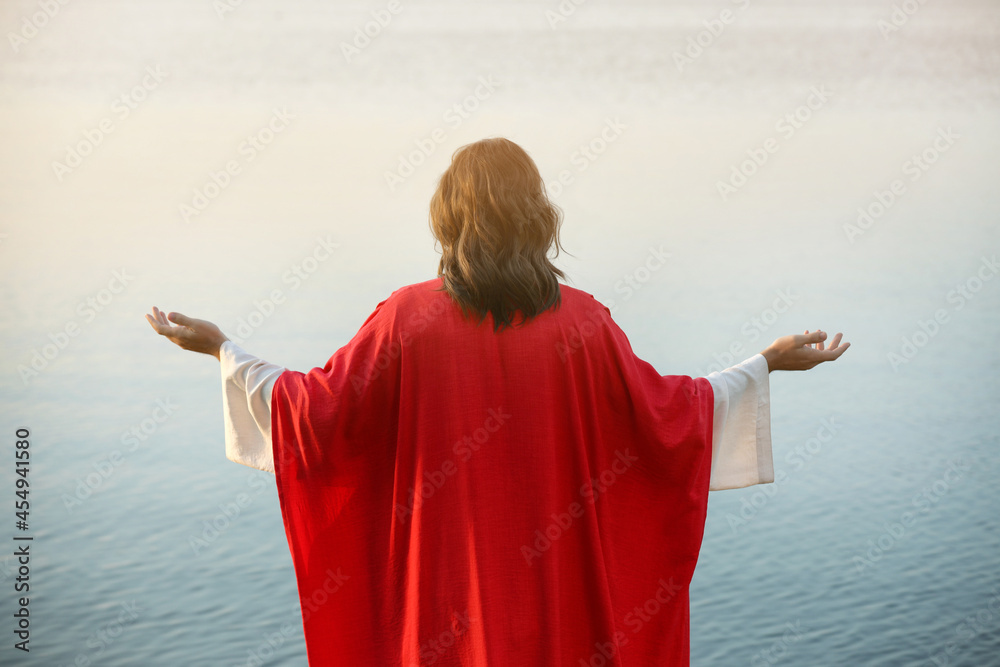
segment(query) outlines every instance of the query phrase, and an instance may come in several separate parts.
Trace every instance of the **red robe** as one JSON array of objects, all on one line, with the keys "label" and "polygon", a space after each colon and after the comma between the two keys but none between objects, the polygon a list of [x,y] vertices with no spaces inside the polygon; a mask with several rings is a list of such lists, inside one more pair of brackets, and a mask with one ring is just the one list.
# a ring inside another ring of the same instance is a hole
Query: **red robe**
[{"label": "red robe", "polygon": [[494,333],[490,314],[480,326],[466,320],[436,279],[398,289],[376,307],[356,335],[321,368],[281,374],[273,388],[271,433],[280,505],[298,583],[309,663],[314,667],[452,665],[483,667],[689,665],[689,587],[703,535],[712,455],[713,394],[707,379],[662,375],[637,356],[605,306],[585,292],[561,284],[561,305],[536,317],[525,326]]}]

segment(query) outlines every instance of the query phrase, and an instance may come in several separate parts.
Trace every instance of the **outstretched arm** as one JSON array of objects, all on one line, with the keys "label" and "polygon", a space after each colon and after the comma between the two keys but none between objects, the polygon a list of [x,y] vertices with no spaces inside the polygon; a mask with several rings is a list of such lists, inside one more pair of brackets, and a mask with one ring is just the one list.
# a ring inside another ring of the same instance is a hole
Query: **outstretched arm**
[{"label": "outstretched arm", "polygon": [[274,472],[271,431],[271,420],[270,407],[273,388],[279,376],[286,370],[282,367],[265,361],[247,352],[232,341],[225,341],[220,350],[226,454],[228,459],[263,471]]},{"label": "outstretched arm", "polygon": [[714,398],[714,409],[710,490],[732,489],[773,482],[774,476],[770,427],[770,405],[769,374],[767,362],[761,354],[756,355],[732,367],[709,374],[706,378],[712,386]]},{"label": "outstretched arm", "polygon": [[778,339],[762,352],[733,367],[707,375],[714,392],[715,406],[713,432],[713,452],[710,490],[732,489],[774,481],[774,475],[770,429],[770,397],[768,374],[775,370],[807,370],[821,363],[839,358],[848,347],[850,343],[841,344],[842,335],[837,333],[828,348],[825,343],[827,336],[823,331],[807,332],[803,335],[790,335]]},{"label": "outstretched arm", "polygon": [[146,318],[154,330],[184,349],[208,354],[219,359],[222,379],[226,456],[231,460],[257,469],[274,472],[270,424],[270,403],[273,386],[285,368],[264,361],[247,352],[226,337],[217,326],[210,322],[187,317],[179,313],[166,314],[154,306],[152,315],[147,314]]}]

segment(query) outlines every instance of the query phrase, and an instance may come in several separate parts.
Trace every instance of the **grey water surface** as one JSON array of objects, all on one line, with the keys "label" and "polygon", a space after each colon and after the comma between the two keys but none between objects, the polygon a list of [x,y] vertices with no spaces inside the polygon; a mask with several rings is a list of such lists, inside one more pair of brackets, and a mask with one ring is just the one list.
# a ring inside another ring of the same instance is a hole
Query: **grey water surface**
[{"label": "grey water surface", "polygon": [[[427,203],[453,149],[485,136],[507,136],[531,152],[565,216],[558,264],[575,285],[607,303],[637,352],[664,374],[702,375],[752,356],[780,335],[819,328],[843,332],[853,347],[841,360],[806,373],[770,375],[776,484],[711,493],[705,539],[690,594],[693,665],[1000,665],[1000,352],[1000,242],[997,156],[1000,145],[1000,6],[993,2],[609,2],[278,2],[274,0],[152,0],[39,3],[10,0],[0,7],[0,113],[4,150],[0,165],[0,380],[1,539],[30,535],[30,654],[15,650],[17,560],[12,546],[0,549],[0,663],[7,665],[305,665],[297,592],[271,475],[230,463],[224,455],[219,373],[215,359],[183,352],[154,334],[142,317],[153,305],[213,321],[253,353],[299,371],[322,365],[394,288],[434,277],[438,258],[427,224]],[[30,529],[15,528],[15,429],[30,428]]]}]

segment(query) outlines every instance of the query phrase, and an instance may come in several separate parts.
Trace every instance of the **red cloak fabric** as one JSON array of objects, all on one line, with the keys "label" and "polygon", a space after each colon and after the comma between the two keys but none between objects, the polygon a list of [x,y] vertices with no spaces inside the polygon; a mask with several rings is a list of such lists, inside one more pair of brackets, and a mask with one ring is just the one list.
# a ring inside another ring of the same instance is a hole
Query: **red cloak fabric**
[{"label": "red cloak fabric", "polygon": [[280,374],[272,393],[272,441],[280,505],[297,579],[310,666],[636,666],[689,665],[689,587],[703,535],[711,462],[713,394],[707,379],[662,375],[637,356],[606,308],[588,293],[561,284],[561,304],[519,327],[494,333],[490,314],[479,326],[464,317],[436,279],[400,288],[379,304],[355,336],[320,369]]}]

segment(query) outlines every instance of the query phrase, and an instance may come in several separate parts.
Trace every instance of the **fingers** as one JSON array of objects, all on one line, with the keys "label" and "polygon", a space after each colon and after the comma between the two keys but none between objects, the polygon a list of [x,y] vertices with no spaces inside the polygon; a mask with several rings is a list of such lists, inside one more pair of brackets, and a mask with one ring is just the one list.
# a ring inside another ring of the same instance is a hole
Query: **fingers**
[{"label": "fingers", "polygon": [[[797,336],[796,342],[800,345],[809,346],[811,347],[814,344],[822,344],[822,342],[826,337],[826,333],[820,330],[810,333],[807,329],[805,334],[801,336]],[[817,349],[823,349],[821,346]]]},{"label": "fingers", "polygon": [[165,314],[155,306],[152,307],[152,316],[146,313],[145,317],[155,331],[162,335],[166,335],[172,327],[166,319]]},{"label": "fingers", "polygon": [[831,347],[824,351],[823,356],[820,362],[831,361],[838,359],[850,346],[850,342],[840,344],[840,340],[842,335],[838,333],[835,337]]},{"label": "fingers", "polygon": [[177,312],[172,312],[166,317],[171,321],[179,325],[183,326],[192,327],[195,322],[195,320]]},{"label": "fingers", "polygon": [[842,343],[842,333],[836,333],[826,350],[827,352],[841,349],[849,346],[849,343]]},{"label": "fingers", "polygon": [[850,347],[850,343],[848,342],[840,345],[835,348],[831,348],[829,351],[835,354],[830,358],[834,359],[838,358]]},{"label": "fingers", "polygon": [[[146,314],[145,317],[152,327],[157,333],[170,339],[174,342],[180,345],[182,340],[188,339],[192,336],[193,331],[187,327],[187,323],[194,321],[179,313],[170,313],[170,321],[167,314],[155,306],[152,307],[153,315]],[[179,325],[174,327],[170,322],[171,319]]]},{"label": "fingers", "polygon": [[154,315],[146,314],[145,316],[146,320],[150,323],[151,327],[160,335],[168,335],[170,329],[172,328],[166,320],[162,312],[155,305],[152,309]]},{"label": "fingers", "polygon": [[850,347],[850,343],[846,343],[835,350],[835,355],[831,358],[835,359],[838,358]]}]

